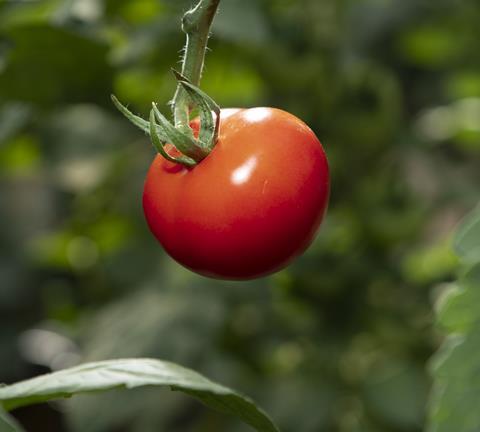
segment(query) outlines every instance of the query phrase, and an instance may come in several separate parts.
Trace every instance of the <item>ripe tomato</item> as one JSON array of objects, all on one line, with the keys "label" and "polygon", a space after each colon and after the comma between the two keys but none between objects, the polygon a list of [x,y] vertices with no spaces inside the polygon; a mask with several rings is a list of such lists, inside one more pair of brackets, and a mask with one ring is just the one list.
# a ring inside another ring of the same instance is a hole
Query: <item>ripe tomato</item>
[{"label": "ripe tomato", "polygon": [[[272,108],[222,109],[218,141],[211,153],[197,165],[192,168],[170,162],[157,154],[148,172],[143,193],[143,207],[150,229],[171,257],[191,270],[206,276],[227,279],[250,279],[278,271],[306,249],[311,242],[326,210],[329,194],[329,171],[326,157],[320,142],[312,131],[301,120],[286,112]],[[191,127],[198,130],[198,119]]]}]

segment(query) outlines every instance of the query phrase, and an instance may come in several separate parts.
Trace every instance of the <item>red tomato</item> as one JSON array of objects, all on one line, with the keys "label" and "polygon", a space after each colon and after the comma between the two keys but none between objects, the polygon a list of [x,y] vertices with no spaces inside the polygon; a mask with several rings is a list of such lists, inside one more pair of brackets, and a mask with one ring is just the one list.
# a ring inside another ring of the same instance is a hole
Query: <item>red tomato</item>
[{"label": "red tomato", "polygon": [[[329,172],[327,160],[321,144],[309,127],[293,115],[274,108],[222,109],[218,141],[211,153],[197,165],[192,168],[170,162],[158,154],[149,169],[144,188],[143,203],[146,219],[153,233],[171,257],[189,269],[206,276],[227,279],[249,279],[269,274],[282,268],[306,249],[313,239],[326,210],[329,194]],[[192,127],[198,130],[198,123]]]}]

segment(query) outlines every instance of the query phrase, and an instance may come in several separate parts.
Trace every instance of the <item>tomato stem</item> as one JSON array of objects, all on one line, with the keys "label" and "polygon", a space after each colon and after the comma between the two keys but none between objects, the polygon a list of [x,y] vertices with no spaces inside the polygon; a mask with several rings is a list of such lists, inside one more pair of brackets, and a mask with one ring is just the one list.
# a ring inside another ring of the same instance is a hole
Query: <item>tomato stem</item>
[{"label": "tomato stem", "polygon": [[[201,76],[210,28],[220,0],[199,0],[196,6],[184,14],[182,21],[182,30],[187,34],[185,51],[182,63],[182,74],[173,70],[178,83],[172,103],[174,126],[163,116],[154,103],[148,121],[132,113],[112,94],[112,101],[121,113],[135,125],[151,136],[152,142],[157,151],[167,160],[190,167],[194,166],[206,157],[212,150],[217,140],[220,118],[220,109],[216,103],[198,87]],[[190,113],[191,105],[197,106],[200,112],[200,130],[197,138],[190,127]],[[175,158],[168,154],[164,147],[166,143],[171,143],[183,155]]]},{"label": "tomato stem", "polygon": [[[211,25],[220,1],[221,0],[199,0],[198,4],[193,8],[185,13],[182,19],[182,29],[186,34],[186,42],[181,73],[193,85],[198,86],[200,81],[209,34]],[[190,100],[188,94],[182,85],[178,83],[172,104],[175,126],[186,133],[192,133],[189,127]]]}]

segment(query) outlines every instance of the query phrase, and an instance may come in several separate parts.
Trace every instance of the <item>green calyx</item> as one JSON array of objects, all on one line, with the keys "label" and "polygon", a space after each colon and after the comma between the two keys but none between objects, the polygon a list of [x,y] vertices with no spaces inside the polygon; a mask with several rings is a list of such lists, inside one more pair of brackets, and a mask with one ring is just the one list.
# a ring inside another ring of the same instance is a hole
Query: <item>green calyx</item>
[{"label": "green calyx", "polygon": [[[155,103],[152,103],[152,107],[148,121],[134,114],[127,108],[113,95],[111,97],[114,104],[122,114],[136,126],[149,135],[155,148],[165,159],[191,167],[203,160],[212,150],[216,143],[218,135],[220,116],[220,108],[210,97],[197,87],[192,84],[177,71],[173,71],[177,80],[189,97],[192,106],[198,109],[200,121],[200,127],[198,138],[194,138],[191,128],[170,123],[158,109]],[[168,143],[172,144],[182,155],[177,157],[169,155],[164,146]]]},{"label": "green calyx", "polygon": [[[197,164],[211,152],[216,143],[218,136],[220,117],[220,108],[208,95],[198,88],[202,71],[210,28],[220,0],[199,0],[195,7],[185,13],[182,22],[182,28],[186,35],[186,43],[182,65],[182,73],[173,70],[177,83],[177,88],[172,102],[173,124],[164,117],[153,102],[148,121],[135,115],[130,111],[112,94],[112,100],[114,104],[125,117],[151,137],[152,144],[163,157],[170,161],[191,167]],[[189,124],[192,108],[197,108],[200,120],[199,137],[195,137]],[[182,156],[175,156],[169,154],[165,147],[167,143],[171,144],[180,152]]]}]

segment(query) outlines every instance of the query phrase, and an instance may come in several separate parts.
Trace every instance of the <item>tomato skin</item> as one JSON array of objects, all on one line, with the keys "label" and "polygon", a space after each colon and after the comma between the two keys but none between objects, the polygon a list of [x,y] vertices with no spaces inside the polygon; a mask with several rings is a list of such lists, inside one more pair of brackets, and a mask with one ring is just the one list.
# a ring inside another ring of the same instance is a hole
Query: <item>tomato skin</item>
[{"label": "tomato skin", "polygon": [[[306,249],[313,239],[326,211],[329,195],[329,168],[323,148],[316,136],[301,120],[282,110],[272,108],[222,109],[219,137],[216,145],[210,154],[196,166],[190,168],[167,161],[160,155],[156,156],[147,174],[143,197],[144,212],[150,229],[170,256],[189,269],[206,276],[224,279],[242,280],[263,276],[281,269]],[[194,130],[198,128],[198,123],[193,125]]]}]

